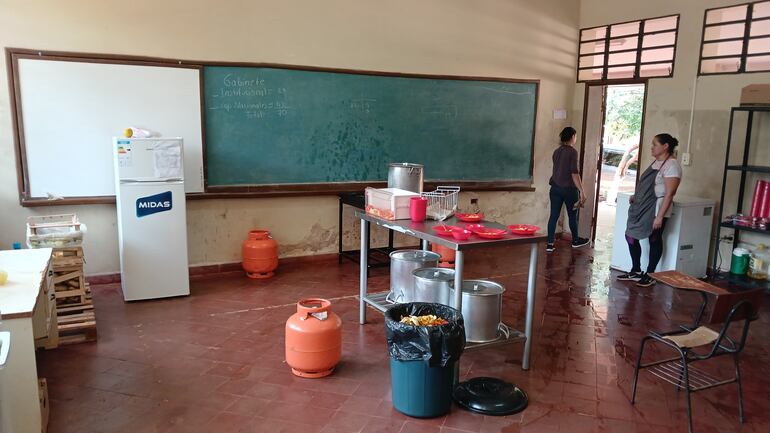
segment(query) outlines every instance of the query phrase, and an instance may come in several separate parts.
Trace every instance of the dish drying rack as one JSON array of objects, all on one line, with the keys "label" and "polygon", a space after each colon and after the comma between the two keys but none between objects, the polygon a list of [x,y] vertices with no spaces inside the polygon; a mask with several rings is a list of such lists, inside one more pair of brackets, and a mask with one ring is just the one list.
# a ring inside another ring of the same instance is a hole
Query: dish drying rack
[{"label": "dish drying rack", "polygon": [[432,219],[442,221],[452,216],[457,209],[460,187],[456,186],[438,186],[436,190],[431,192],[422,192],[421,196],[428,199],[426,217]]}]

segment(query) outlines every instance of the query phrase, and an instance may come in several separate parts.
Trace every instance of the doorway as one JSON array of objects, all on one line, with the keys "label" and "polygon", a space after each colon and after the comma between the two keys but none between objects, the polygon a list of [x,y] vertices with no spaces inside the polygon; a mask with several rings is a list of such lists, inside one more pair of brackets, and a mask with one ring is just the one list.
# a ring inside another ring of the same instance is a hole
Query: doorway
[{"label": "doorway", "polygon": [[586,85],[583,137],[581,160],[584,190],[588,198],[580,217],[580,233],[589,233],[597,253],[605,253],[610,254],[613,243],[617,198],[619,194],[633,194],[638,176],[638,159],[640,150],[646,95],[646,83]]}]

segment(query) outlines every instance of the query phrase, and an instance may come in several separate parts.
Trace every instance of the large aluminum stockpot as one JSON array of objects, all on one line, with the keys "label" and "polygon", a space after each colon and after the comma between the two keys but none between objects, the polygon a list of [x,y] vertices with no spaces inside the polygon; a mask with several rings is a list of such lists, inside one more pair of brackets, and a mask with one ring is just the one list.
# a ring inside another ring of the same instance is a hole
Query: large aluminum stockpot
[{"label": "large aluminum stockpot", "polygon": [[431,251],[417,250],[401,250],[390,253],[390,293],[387,297],[392,301],[400,303],[414,302],[414,278],[412,272],[418,268],[431,267],[437,267],[440,255]]},{"label": "large aluminum stockpot", "polygon": [[[462,284],[462,313],[465,327],[466,341],[478,343],[492,341],[498,339],[498,329],[501,322],[502,296],[505,291],[503,286],[492,281],[484,280],[464,280]],[[450,297],[454,300],[454,281],[450,286]]]},{"label": "large aluminum stockpot", "polygon": [[455,271],[451,269],[435,267],[429,268],[422,268],[413,270],[415,302],[420,302],[437,303],[450,306],[450,282],[454,281]]},{"label": "large aluminum stockpot", "polygon": [[420,164],[406,163],[389,163],[388,178],[388,188],[397,188],[418,193],[423,193],[423,176],[424,166]]}]

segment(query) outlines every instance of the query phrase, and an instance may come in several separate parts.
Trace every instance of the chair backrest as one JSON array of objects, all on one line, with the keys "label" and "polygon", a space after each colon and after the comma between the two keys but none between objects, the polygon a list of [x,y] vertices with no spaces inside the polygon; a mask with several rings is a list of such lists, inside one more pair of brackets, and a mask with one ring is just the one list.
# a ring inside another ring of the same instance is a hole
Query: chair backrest
[{"label": "chair backrest", "polygon": [[[707,357],[711,357],[719,350],[736,353],[741,351],[745,345],[750,323],[758,317],[758,312],[764,296],[764,289],[757,289],[748,291],[724,294],[717,297],[708,319],[709,324],[723,323],[719,335]],[[743,326],[737,339],[728,335],[731,325],[743,320]],[[729,343],[724,345],[725,340]]]},{"label": "chair backrest", "polygon": [[740,301],[745,300],[749,301],[754,309],[741,309],[733,314],[731,318],[732,321],[739,321],[747,319],[754,320],[758,312],[764,297],[765,289],[753,289],[745,291],[720,294],[714,297],[715,299],[707,317],[705,323],[710,324],[721,324],[725,323],[733,309]]}]

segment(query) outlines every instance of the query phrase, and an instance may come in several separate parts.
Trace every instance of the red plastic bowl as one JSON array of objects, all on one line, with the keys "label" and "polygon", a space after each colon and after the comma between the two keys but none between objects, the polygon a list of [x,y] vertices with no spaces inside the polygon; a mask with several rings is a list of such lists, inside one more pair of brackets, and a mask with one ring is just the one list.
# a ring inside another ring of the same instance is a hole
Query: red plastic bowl
[{"label": "red plastic bowl", "polygon": [[465,240],[469,239],[472,233],[470,230],[467,230],[459,228],[460,229],[455,229],[451,231],[453,237],[457,240]]},{"label": "red plastic bowl", "polygon": [[474,233],[479,230],[483,230],[485,228],[483,224],[469,224],[464,227],[468,230],[469,230]]},{"label": "red plastic bowl", "polygon": [[446,237],[452,236],[452,233],[454,229],[458,229],[459,228],[455,226],[437,225],[432,227],[433,231],[437,234],[441,236],[448,236]]},{"label": "red plastic bowl", "polygon": [[507,229],[510,229],[512,233],[519,235],[532,235],[539,231],[540,227],[532,225],[517,224],[513,225],[509,225]]},{"label": "red plastic bowl", "polygon": [[484,214],[482,213],[472,214],[456,213],[455,216],[456,216],[458,220],[465,222],[478,222],[483,220],[484,218]]}]

